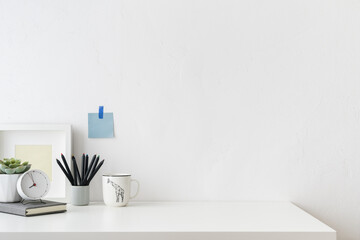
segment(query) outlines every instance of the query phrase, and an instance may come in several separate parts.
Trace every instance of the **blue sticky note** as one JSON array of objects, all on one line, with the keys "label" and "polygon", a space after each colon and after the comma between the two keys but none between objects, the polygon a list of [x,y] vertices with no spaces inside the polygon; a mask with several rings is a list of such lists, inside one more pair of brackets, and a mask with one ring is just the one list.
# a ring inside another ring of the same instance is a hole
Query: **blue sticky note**
[{"label": "blue sticky note", "polygon": [[113,113],[103,113],[103,118],[101,119],[99,118],[99,114],[97,113],[88,113],[88,138],[110,138],[114,137],[114,126]]}]

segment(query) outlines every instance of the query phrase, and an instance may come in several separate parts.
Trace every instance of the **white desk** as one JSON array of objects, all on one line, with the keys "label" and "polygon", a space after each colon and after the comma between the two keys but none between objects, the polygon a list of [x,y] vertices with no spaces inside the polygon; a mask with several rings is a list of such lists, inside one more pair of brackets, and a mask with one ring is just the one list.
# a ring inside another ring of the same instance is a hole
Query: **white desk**
[{"label": "white desk", "polygon": [[119,208],[107,207],[100,203],[93,203],[88,206],[78,207],[68,205],[68,212],[64,213],[31,217],[23,217],[0,213],[0,233],[1,239],[25,239],[29,240],[34,239],[66,240],[77,239],[95,240],[121,239],[138,240],[142,239],[151,240],[183,240],[187,239],[196,240],[218,240],[306,240],[336,240],[336,232],[332,229],[294,205],[288,202],[132,202],[127,207]]}]

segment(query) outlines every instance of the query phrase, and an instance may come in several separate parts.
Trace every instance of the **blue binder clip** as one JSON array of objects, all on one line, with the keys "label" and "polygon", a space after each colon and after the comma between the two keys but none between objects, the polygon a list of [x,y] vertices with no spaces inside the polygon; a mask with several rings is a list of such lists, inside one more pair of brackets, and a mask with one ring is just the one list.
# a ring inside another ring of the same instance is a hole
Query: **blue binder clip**
[{"label": "blue binder clip", "polygon": [[104,107],[103,106],[99,106],[99,119],[103,119],[103,111]]}]

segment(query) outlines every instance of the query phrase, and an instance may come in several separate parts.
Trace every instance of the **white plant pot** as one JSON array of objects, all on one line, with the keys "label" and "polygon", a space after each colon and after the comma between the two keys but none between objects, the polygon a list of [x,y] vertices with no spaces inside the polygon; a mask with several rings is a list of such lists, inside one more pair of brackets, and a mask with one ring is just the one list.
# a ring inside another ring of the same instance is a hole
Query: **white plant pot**
[{"label": "white plant pot", "polygon": [[21,198],[17,191],[17,181],[21,174],[0,174],[0,202],[18,202],[22,199]]}]

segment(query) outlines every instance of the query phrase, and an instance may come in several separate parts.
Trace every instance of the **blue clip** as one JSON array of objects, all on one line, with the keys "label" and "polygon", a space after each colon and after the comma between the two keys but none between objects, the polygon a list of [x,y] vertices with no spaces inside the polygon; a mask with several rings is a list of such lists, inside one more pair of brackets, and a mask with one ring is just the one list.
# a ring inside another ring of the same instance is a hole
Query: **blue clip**
[{"label": "blue clip", "polygon": [[99,106],[99,119],[103,119],[103,111],[104,107],[103,106]]}]

